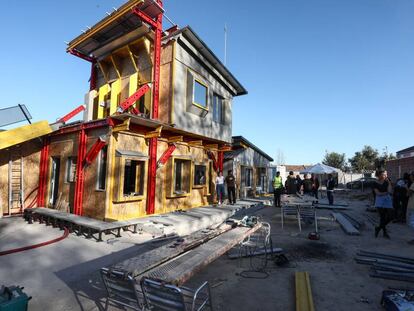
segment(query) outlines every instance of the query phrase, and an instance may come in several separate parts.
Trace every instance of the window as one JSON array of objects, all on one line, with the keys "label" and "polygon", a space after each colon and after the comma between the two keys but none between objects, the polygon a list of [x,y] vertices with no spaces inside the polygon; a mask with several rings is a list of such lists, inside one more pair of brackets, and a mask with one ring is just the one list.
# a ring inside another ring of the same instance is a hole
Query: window
[{"label": "window", "polygon": [[75,182],[76,177],[76,171],[77,157],[68,157],[67,161],[66,176],[66,182],[69,183]]},{"label": "window", "polygon": [[245,168],[245,183],[246,187],[251,187],[252,185],[252,169],[250,168]]},{"label": "window", "polygon": [[195,79],[194,78],[193,97],[193,104],[200,106],[203,108],[207,108],[207,92],[208,90],[206,86],[199,81]]},{"label": "window", "polygon": [[190,192],[190,180],[191,160],[181,159],[174,159],[173,174],[174,172],[173,181],[174,181],[173,188],[173,194],[178,195],[185,194]]},{"label": "window", "polygon": [[216,94],[214,94],[213,101],[213,121],[217,122],[218,123],[224,124],[224,99]]},{"label": "window", "polygon": [[106,186],[105,187],[106,182],[107,162],[107,146],[105,146],[100,152],[98,160],[98,165],[97,184],[97,190],[105,190]]},{"label": "window", "polygon": [[206,183],[206,166],[204,165],[195,165],[194,168],[194,176],[193,185],[196,186],[204,186]]},{"label": "window", "polygon": [[145,163],[144,161],[140,161],[128,159],[125,159],[123,170],[124,170],[123,188],[122,192],[123,196],[142,196],[144,191],[144,179]]}]

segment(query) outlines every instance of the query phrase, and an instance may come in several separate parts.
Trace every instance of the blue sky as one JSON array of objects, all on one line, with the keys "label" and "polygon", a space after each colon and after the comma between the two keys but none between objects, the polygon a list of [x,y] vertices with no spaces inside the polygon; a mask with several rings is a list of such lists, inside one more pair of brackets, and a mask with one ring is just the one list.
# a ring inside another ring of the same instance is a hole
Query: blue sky
[{"label": "blue sky", "polygon": [[[279,149],[283,151],[288,164],[315,163],[322,160],[325,150],[345,153],[348,157],[368,143],[381,151],[386,145],[391,152],[413,145],[410,129],[414,115],[414,2],[409,0],[273,0],[253,1],[219,0],[200,1],[194,0],[165,0],[166,14],[179,25],[190,25],[219,57],[223,59],[223,29],[226,22],[228,29],[228,67],[250,93],[234,100],[233,135],[243,135],[275,158]],[[66,54],[64,41],[68,41],[103,17],[106,11],[123,3],[119,0],[57,1],[48,0],[38,1],[24,0],[18,2],[10,1],[0,12],[0,34],[2,41],[0,52],[0,88],[2,92],[0,108],[22,103],[28,106],[35,120],[45,119],[52,121],[83,102],[83,97],[88,88],[90,68],[88,63]]]}]

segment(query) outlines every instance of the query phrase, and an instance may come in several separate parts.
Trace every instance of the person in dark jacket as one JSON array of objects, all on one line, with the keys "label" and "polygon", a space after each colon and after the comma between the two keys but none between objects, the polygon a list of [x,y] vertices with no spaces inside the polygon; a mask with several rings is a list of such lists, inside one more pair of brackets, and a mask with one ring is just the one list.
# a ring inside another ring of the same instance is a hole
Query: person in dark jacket
[{"label": "person in dark jacket", "polygon": [[319,180],[314,174],[311,175],[312,185],[312,189],[313,195],[314,195],[317,200],[318,198],[318,193],[320,185]]},{"label": "person in dark jacket", "polygon": [[379,232],[383,229],[383,237],[390,239],[386,228],[387,224],[391,221],[392,217],[393,208],[392,199],[392,185],[390,181],[387,176],[387,172],[383,170],[379,170],[377,173],[377,181],[374,185],[374,189],[376,193],[376,197],[375,206],[377,209],[380,216],[380,222],[379,226],[375,227],[375,237],[378,237]]},{"label": "person in dark jacket", "polygon": [[227,175],[225,179],[225,181],[227,185],[227,190],[228,194],[229,204],[234,205],[236,202],[236,190],[235,192],[236,185],[235,178],[233,174],[232,170],[229,170]]},{"label": "person in dark jacket", "polygon": [[326,187],[327,191],[327,195],[329,203],[329,205],[333,205],[334,201],[334,195],[335,181],[331,173],[330,175],[329,173]]},{"label": "person in dark jacket", "polygon": [[290,171],[285,183],[285,186],[287,194],[296,194],[297,190],[296,185],[296,179],[293,172],[294,171]]},{"label": "person in dark jacket", "polygon": [[302,187],[302,183],[303,183],[301,178],[300,175],[296,175],[296,184],[297,192],[300,193]]},{"label": "person in dark jacket", "polygon": [[403,178],[401,178],[397,180],[394,188],[393,197],[393,201],[395,213],[395,221],[397,222],[406,223],[406,219],[408,200],[408,186],[410,178],[410,176],[408,173],[404,173]]},{"label": "person in dark jacket", "polygon": [[303,181],[303,193],[309,195],[313,195],[312,185],[312,181],[309,177],[309,175],[305,175],[305,179]]}]

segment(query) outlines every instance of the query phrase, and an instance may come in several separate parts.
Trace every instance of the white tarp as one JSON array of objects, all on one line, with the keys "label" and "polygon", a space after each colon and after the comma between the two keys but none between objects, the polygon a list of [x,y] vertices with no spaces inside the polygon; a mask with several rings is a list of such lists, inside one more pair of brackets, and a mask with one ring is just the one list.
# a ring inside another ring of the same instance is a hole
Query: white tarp
[{"label": "white tarp", "polygon": [[319,163],[315,165],[313,165],[313,166],[301,171],[300,173],[303,174],[330,174],[337,173],[341,172],[341,170],[324,164]]}]

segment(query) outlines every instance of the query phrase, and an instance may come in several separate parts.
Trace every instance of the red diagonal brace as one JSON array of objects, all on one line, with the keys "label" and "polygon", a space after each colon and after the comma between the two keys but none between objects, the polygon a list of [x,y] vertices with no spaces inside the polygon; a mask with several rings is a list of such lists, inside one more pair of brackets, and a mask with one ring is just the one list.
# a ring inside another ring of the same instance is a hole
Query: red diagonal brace
[{"label": "red diagonal brace", "polygon": [[152,83],[148,83],[139,88],[135,93],[128,98],[118,106],[118,112],[124,112],[128,109],[138,100],[147,92],[148,92],[151,87]]},{"label": "red diagonal brace", "polygon": [[56,122],[60,123],[64,123],[66,122],[82,111],[85,110],[85,106],[84,105],[80,105],[75,109],[70,112],[61,118]]},{"label": "red diagonal brace", "polygon": [[223,151],[219,151],[218,154],[218,170],[221,172],[223,172],[223,167],[224,157],[224,153]]},{"label": "red diagonal brace", "polygon": [[137,15],[139,17],[145,22],[147,23],[154,28],[157,28],[157,22],[155,21],[149,16],[145,13],[143,12],[138,8],[134,8],[133,11],[133,13]]},{"label": "red diagonal brace", "polygon": [[176,145],[174,144],[170,144],[168,148],[162,155],[158,161],[157,164],[157,168],[162,167],[168,160],[171,156],[174,151],[175,151],[176,147]]},{"label": "red diagonal brace", "polygon": [[99,137],[97,141],[95,143],[90,149],[87,153],[85,157],[83,165],[86,166],[91,164],[96,158],[99,153],[102,149],[107,143],[106,140],[101,137]]}]

